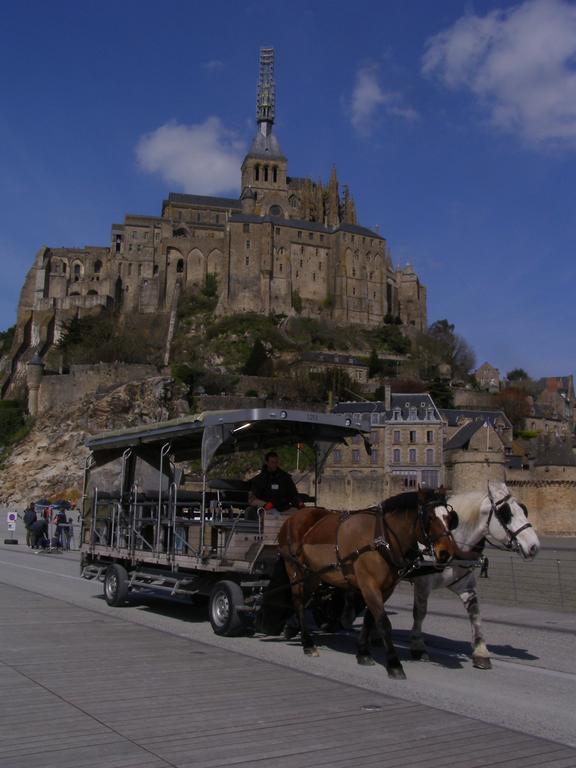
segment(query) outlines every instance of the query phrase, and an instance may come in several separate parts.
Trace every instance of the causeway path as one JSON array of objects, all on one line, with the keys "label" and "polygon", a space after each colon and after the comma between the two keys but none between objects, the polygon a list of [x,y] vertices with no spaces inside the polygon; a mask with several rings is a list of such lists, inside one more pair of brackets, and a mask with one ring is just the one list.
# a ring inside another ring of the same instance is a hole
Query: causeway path
[{"label": "causeway path", "polygon": [[102,598],[102,585],[79,579],[78,552],[33,555],[25,546],[0,546],[0,768],[125,768],[249,766],[288,768],[339,767],[354,765],[381,767],[450,765],[455,768],[524,767],[576,768],[576,615],[571,611],[558,612],[486,603],[483,612],[494,665],[492,672],[475,671],[470,663],[467,622],[456,599],[434,598],[427,626],[433,663],[411,662],[406,644],[410,618],[409,593],[403,589],[390,600],[391,616],[408,681],[390,681],[380,665],[364,669],[355,663],[353,637],[320,635],[321,657],[306,659],[297,643],[273,638],[220,638],[213,635],[204,608],[162,601],[137,602],[126,608],[109,608]]}]

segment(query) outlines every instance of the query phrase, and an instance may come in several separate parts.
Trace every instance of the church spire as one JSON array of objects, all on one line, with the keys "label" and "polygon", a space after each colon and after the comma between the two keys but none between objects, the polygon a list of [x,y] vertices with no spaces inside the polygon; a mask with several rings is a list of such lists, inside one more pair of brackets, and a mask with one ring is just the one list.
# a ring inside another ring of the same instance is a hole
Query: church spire
[{"label": "church spire", "polygon": [[271,133],[275,115],[275,93],[274,70],[274,48],[263,48],[260,48],[260,69],[257,94],[257,111],[256,116],[259,132],[263,135],[268,137]]}]

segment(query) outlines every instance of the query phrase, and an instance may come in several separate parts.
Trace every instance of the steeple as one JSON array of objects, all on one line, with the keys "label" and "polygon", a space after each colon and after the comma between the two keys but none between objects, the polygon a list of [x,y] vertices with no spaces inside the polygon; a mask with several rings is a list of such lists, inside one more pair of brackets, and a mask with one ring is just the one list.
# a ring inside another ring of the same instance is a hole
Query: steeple
[{"label": "steeple", "polygon": [[259,131],[262,135],[267,136],[271,134],[275,115],[275,93],[274,70],[274,48],[260,48],[260,70],[257,93],[257,104],[256,117]]},{"label": "steeple", "polygon": [[[272,130],[275,114],[274,48],[260,48],[260,64],[256,108],[257,132],[249,151],[243,161],[241,186],[243,198],[243,207],[247,208],[253,205],[256,215],[288,216],[288,204],[287,161]],[[250,199],[244,194],[249,187],[251,191]]]}]

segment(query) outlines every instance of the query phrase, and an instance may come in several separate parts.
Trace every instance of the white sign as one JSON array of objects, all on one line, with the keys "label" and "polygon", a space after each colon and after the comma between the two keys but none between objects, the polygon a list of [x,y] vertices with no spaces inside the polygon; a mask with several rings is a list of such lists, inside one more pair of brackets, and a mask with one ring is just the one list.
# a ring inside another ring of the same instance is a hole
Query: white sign
[{"label": "white sign", "polygon": [[17,519],[17,513],[15,512],[8,512],[7,515],[7,521],[10,525],[11,523],[15,524]]},{"label": "white sign", "polygon": [[8,529],[8,531],[15,531],[16,527],[16,524],[13,522],[9,522],[7,527]]}]

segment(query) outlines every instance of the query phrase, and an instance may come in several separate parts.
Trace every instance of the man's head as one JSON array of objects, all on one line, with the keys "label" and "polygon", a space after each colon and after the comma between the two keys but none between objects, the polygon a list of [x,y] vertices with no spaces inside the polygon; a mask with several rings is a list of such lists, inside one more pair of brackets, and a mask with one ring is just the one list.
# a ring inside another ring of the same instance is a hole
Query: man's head
[{"label": "man's head", "polygon": [[279,461],[278,454],[273,451],[269,451],[264,457],[266,469],[270,472],[273,472],[277,470],[279,465]]}]

